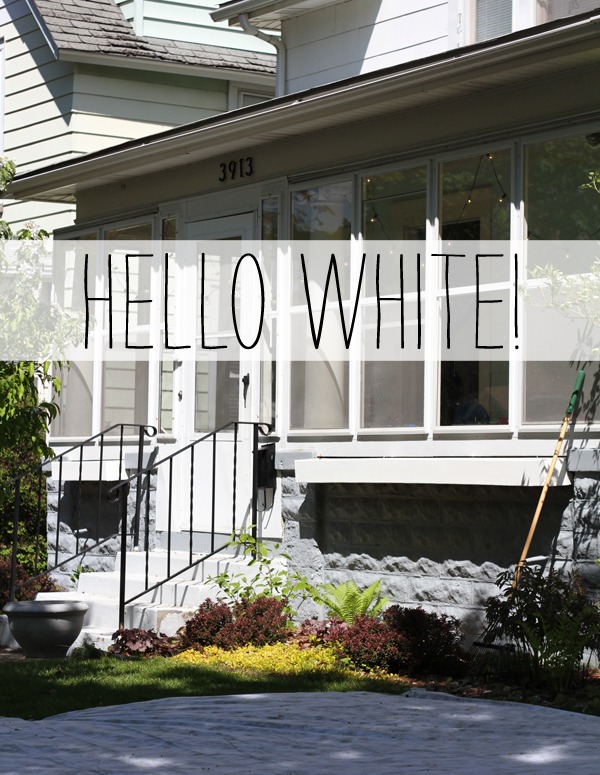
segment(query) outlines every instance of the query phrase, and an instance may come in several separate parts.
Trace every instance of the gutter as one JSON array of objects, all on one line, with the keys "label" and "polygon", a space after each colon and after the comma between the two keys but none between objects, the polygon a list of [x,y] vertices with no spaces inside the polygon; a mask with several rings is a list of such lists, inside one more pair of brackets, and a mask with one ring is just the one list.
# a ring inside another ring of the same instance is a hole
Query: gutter
[{"label": "gutter", "polygon": [[[274,5],[273,0],[238,0],[238,2],[227,2],[219,6],[217,10],[210,12],[210,15],[214,22],[223,21],[228,21],[239,14],[240,20],[242,15],[246,16],[250,13],[256,13],[261,11]],[[292,4],[293,0],[283,0],[277,7],[285,7]]]},{"label": "gutter", "polygon": [[139,159],[171,156],[216,137],[220,139],[237,134],[249,137],[255,132],[278,125],[290,115],[305,120],[324,111],[339,114],[350,104],[384,100],[390,89],[406,89],[430,92],[438,79],[456,82],[465,75],[474,77],[492,64],[496,69],[506,63],[515,65],[519,57],[531,58],[542,55],[550,49],[557,54],[563,47],[567,49],[582,42],[597,42],[600,31],[600,17],[596,16],[558,30],[554,26],[536,30],[536,35],[513,34],[503,39],[477,44],[379,71],[361,74],[337,83],[324,85],[270,100],[257,106],[251,106],[188,124],[87,154],[78,159],[62,161],[17,175],[11,186],[11,197],[19,199],[43,198],[40,194],[79,184],[85,175],[100,177]]},{"label": "gutter", "polygon": [[275,47],[277,51],[277,62],[275,92],[275,97],[283,96],[285,93],[287,62],[287,53],[285,45],[283,41],[280,37],[264,33],[258,28],[250,23],[247,12],[239,15],[239,22],[244,32],[258,38]]}]

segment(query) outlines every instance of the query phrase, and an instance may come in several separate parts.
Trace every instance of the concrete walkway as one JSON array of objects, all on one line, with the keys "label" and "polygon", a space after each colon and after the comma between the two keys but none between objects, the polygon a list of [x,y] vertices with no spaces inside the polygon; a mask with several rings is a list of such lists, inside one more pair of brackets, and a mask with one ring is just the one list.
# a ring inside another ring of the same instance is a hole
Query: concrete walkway
[{"label": "concrete walkway", "polygon": [[597,775],[600,771],[600,718],[521,704],[466,699],[415,689],[400,697],[369,693],[315,693],[176,698],[73,712],[38,721],[0,718],[1,772],[5,775],[132,775],[147,773],[166,775],[217,773],[221,775],[387,775],[425,773],[468,775],[522,774],[549,775]]}]

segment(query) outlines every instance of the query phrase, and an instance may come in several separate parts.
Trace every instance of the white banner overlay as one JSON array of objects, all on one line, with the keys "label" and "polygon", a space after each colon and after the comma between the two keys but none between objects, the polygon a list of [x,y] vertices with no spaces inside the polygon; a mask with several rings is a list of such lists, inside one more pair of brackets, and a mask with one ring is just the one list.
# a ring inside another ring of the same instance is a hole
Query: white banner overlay
[{"label": "white banner overlay", "polygon": [[590,362],[600,358],[600,243],[595,241],[551,242],[474,241],[435,243],[408,241],[289,242],[243,241],[112,242],[55,240],[45,246],[38,242],[6,242],[1,246],[0,360],[225,360],[240,359],[311,361],[503,361],[510,360]]}]

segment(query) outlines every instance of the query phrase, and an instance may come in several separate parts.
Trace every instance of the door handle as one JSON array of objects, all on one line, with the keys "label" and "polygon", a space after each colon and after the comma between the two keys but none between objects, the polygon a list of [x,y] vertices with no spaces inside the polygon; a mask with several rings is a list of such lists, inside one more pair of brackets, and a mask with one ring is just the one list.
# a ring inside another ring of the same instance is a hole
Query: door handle
[{"label": "door handle", "polygon": [[243,376],[242,380],[243,390],[243,394],[244,408],[246,408],[246,403],[248,390],[250,382],[250,377],[249,373],[248,373]]}]

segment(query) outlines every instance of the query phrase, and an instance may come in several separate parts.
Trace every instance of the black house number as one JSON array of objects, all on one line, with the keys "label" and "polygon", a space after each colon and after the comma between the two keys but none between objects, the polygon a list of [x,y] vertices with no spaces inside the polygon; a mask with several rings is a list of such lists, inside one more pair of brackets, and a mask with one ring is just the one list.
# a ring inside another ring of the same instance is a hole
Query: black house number
[{"label": "black house number", "polygon": [[253,157],[248,156],[237,159],[233,159],[219,164],[220,174],[218,179],[220,182],[253,176],[254,171],[253,162]]}]

